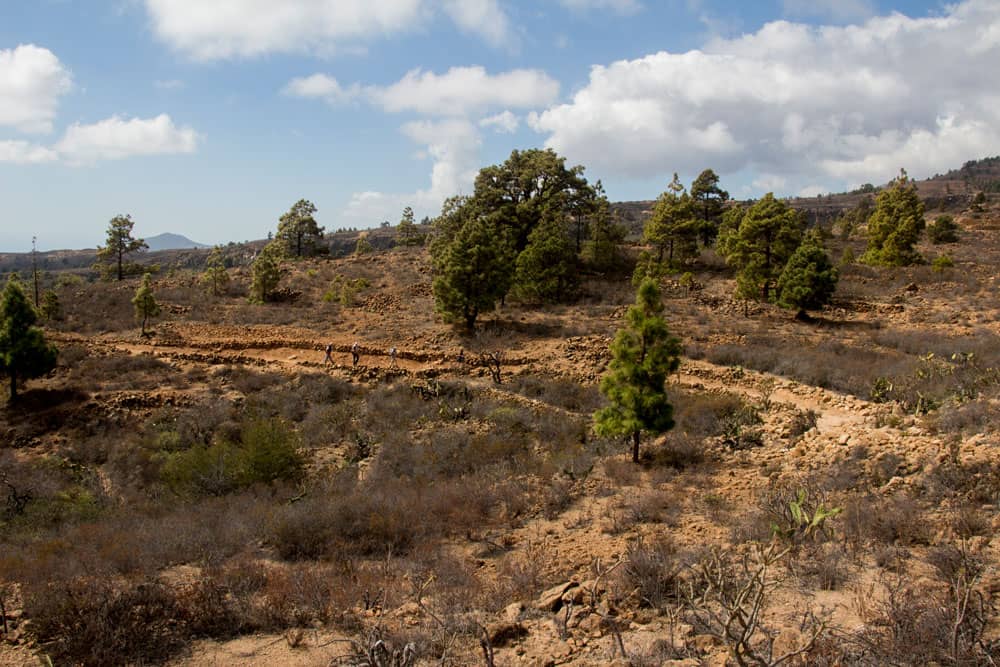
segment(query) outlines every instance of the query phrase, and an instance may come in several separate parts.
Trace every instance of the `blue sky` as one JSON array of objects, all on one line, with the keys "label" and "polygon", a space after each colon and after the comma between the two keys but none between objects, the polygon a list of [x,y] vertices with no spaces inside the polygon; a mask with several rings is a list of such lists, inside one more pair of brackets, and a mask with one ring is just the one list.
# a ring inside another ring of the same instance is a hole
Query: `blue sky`
[{"label": "blue sky", "polygon": [[2,0],[0,18],[0,250],[25,251],[36,234],[40,249],[96,246],[114,214],[131,213],[140,237],[171,231],[205,243],[262,238],[297,198],[315,202],[320,223],[328,228],[374,226],[386,219],[397,222],[404,205],[433,217],[446,196],[470,192],[477,168],[503,161],[512,149],[550,146],[604,184],[612,200],[654,198],[677,170],[686,183],[711,166],[734,197],[811,194],[889,180],[902,166],[920,178],[1000,151],[1000,2],[972,0],[956,4],[859,0],[780,0],[748,3],[701,0],[283,0]]}]

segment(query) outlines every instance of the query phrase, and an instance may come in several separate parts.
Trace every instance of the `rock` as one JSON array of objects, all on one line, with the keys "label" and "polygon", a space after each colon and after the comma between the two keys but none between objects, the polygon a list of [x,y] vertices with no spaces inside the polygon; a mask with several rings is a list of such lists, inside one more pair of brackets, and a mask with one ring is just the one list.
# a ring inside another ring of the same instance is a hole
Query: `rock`
[{"label": "rock", "polygon": [[838,444],[842,446],[846,445],[850,442],[851,435],[846,433],[841,435],[838,439]]},{"label": "rock", "polygon": [[520,602],[516,602],[507,606],[504,610],[502,616],[503,620],[508,623],[515,623],[519,620],[521,615],[524,610],[524,605]]},{"label": "rock", "polygon": [[518,623],[501,622],[493,624],[487,625],[487,632],[490,643],[494,648],[498,647],[502,647],[527,635],[528,631],[522,624]]},{"label": "rock", "polygon": [[700,667],[701,661],[694,658],[688,658],[686,659],[667,660],[661,663],[661,667]]},{"label": "rock", "polygon": [[570,581],[551,588],[541,594],[536,603],[536,608],[540,610],[554,612],[559,610],[563,605],[563,595],[572,589],[579,587],[579,583],[575,581]]}]

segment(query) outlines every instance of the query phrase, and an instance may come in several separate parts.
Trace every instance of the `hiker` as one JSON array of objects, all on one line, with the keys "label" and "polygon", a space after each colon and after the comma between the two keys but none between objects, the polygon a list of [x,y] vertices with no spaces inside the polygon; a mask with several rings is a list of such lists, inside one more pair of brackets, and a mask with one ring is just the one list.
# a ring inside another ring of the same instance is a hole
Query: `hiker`
[{"label": "hiker", "polygon": [[465,360],[464,349],[460,349],[460,351],[458,355],[457,360],[459,364],[464,364]]},{"label": "hiker", "polygon": [[352,362],[352,366],[356,367],[359,361],[360,355],[360,348],[359,344],[356,340],[351,347]]},{"label": "hiker", "polygon": [[328,361],[331,365],[335,365],[332,356],[333,347],[332,344],[327,344],[325,350],[326,355],[324,361],[324,366]]},{"label": "hiker", "polygon": [[390,361],[389,368],[396,368],[397,362],[397,347],[391,347],[389,351]]}]

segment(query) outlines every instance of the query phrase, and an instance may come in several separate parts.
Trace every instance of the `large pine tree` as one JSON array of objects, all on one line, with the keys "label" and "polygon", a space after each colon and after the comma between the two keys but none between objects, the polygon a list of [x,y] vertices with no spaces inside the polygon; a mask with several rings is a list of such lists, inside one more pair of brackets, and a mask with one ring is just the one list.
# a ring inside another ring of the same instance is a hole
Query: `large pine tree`
[{"label": "large pine tree", "polygon": [[636,303],[626,313],[626,328],[619,330],[611,347],[612,358],[608,372],[601,381],[600,390],[610,400],[610,405],[594,413],[595,430],[601,435],[630,437],[632,442],[632,461],[638,463],[641,432],[662,433],[674,428],[673,409],[666,392],[665,384],[669,374],[677,370],[680,362],[681,346],[679,339],[671,335],[662,316],[663,306],[660,291],[655,281],[647,279],[638,288]]},{"label": "large pine tree", "polygon": [[667,267],[674,268],[684,261],[696,255],[699,230],[699,224],[694,211],[692,199],[688,194],[675,173],[672,181],[658,199],[651,216],[644,226],[643,240],[654,247],[657,263],[666,263]]},{"label": "large pine tree", "polygon": [[301,199],[292,206],[290,210],[281,216],[276,237],[285,243],[287,252],[296,257],[308,256],[316,253],[320,248],[324,229],[318,225],[314,217],[318,209],[310,201]]},{"label": "large pine tree", "polygon": [[106,279],[115,278],[119,281],[130,275],[134,275],[142,271],[142,267],[135,263],[128,260],[129,255],[140,253],[148,249],[146,242],[142,238],[137,239],[132,236],[132,231],[135,224],[130,215],[117,215],[109,223],[106,235],[106,244],[97,248],[97,259],[94,268],[98,269]]},{"label": "large pine tree", "polygon": [[868,248],[862,259],[867,263],[892,266],[901,266],[922,262],[922,257],[914,248],[925,226],[924,214],[925,210],[924,204],[919,198],[915,182],[909,179],[905,170],[901,170],[899,176],[876,196],[875,209],[868,221]]},{"label": "large pine tree", "polygon": [[782,201],[774,197],[773,193],[769,193],[744,212],[734,209],[732,213],[725,215],[719,238],[719,251],[725,257],[728,264],[737,270],[737,288],[740,295],[750,299],[770,300],[776,283],[786,263],[801,242],[805,222],[801,215]]},{"label": "large pine tree", "polygon": [[146,273],[132,300],[135,310],[136,319],[141,320],[141,335],[146,336],[146,325],[149,318],[159,315],[160,311],[160,307],[155,298],[152,291],[150,274]]},{"label": "large pine tree", "polygon": [[778,303],[783,307],[797,310],[797,318],[805,319],[807,310],[816,310],[827,304],[834,293],[838,282],[838,272],[831,262],[818,231],[812,230],[788,261],[777,283]]},{"label": "large pine tree", "polygon": [[15,277],[10,277],[0,300],[0,371],[8,376],[10,381],[10,399],[13,403],[17,398],[17,386],[19,379],[35,378],[45,374],[55,367],[57,356],[57,349],[46,341],[41,330],[34,326],[38,319],[36,311],[26,296],[20,283]]}]

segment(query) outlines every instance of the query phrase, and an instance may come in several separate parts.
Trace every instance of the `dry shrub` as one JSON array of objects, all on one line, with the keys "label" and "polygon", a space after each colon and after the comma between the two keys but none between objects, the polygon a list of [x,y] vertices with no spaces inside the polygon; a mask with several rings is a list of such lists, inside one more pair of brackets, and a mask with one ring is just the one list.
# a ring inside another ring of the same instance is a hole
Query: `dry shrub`
[{"label": "dry shrub", "polygon": [[618,570],[618,585],[623,592],[637,591],[641,606],[657,609],[663,609],[669,604],[678,600],[680,596],[680,584],[679,577],[688,564],[673,542],[663,534],[648,543],[641,537],[629,543],[624,564]]},{"label": "dry shrub", "polygon": [[946,405],[928,416],[928,420],[932,429],[937,433],[948,434],[979,433],[984,431],[989,426],[997,423],[997,409],[992,401],[985,399],[978,399],[963,403]]},{"label": "dry shrub", "polygon": [[907,546],[926,543],[930,537],[928,524],[918,504],[910,498],[900,493],[889,497],[861,496],[851,496],[844,501],[842,514],[838,518],[838,526],[846,542],[856,549],[869,544]]},{"label": "dry shrub", "polygon": [[23,588],[25,614],[31,619],[31,628],[44,650],[58,662],[97,666],[157,662],[164,662],[183,648],[186,631],[182,620],[183,612],[173,592],[156,580],[146,580],[115,582],[102,577],[81,577],[67,581]]},{"label": "dry shrub", "polygon": [[696,440],[721,435],[723,431],[722,422],[727,416],[737,413],[743,406],[744,402],[740,397],[730,393],[699,392],[676,389],[675,422],[674,433],[680,433]]},{"label": "dry shrub", "polygon": [[675,468],[679,470],[698,465],[704,461],[704,445],[702,441],[685,433],[676,435],[672,434],[668,435],[661,446],[652,451],[651,455],[654,465]]},{"label": "dry shrub", "polygon": [[568,378],[558,378],[552,379],[531,375],[521,375],[514,378],[510,383],[509,388],[525,396],[571,411],[590,414],[604,404],[604,400],[595,385],[585,385]]}]

